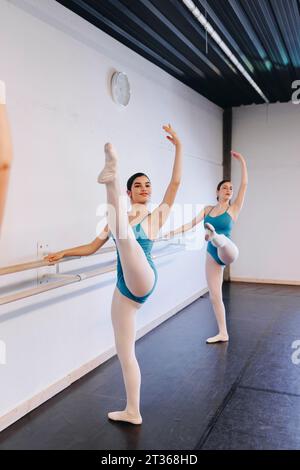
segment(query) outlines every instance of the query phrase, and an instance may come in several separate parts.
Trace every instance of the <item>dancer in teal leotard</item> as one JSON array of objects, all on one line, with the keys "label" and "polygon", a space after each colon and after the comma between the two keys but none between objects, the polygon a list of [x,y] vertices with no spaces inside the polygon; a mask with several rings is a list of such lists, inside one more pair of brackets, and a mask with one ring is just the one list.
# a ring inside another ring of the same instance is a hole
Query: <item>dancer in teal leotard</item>
[{"label": "dancer in teal leotard", "polygon": [[[136,239],[139,244],[144,252],[148,262],[152,269],[155,277],[155,280],[153,286],[149,292],[142,296],[137,296],[132,293],[127,287],[125,282],[124,275],[120,258],[119,252],[117,252],[117,287],[122,294],[132,300],[141,304],[145,302],[154,290],[156,285],[158,276],[156,268],[151,256],[151,252],[153,245],[154,241],[149,239],[146,234],[141,224],[144,219],[139,223],[131,227],[133,231]],[[149,217],[147,215],[145,218]]]},{"label": "dancer in teal leotard", "polygon": [[74,256],[91,254],[101,248],[111,235],[116,243],[117,253],[117,284],[113,295],[111,313],[117,352],[121,364],[126,391],[127,403],[125,410],[112,412],[108,414],[109,419],[116,421],[123,421],[138,425],[142,423],[142,418],[140,412],[140,392],[141,378],[139,366],[135,354],[135,320],[137,311],[153,292],[157,281],[157,271],[151,257],[151,251],[154,241],[169,215],[180,184],[182,172],[182,149],[180,140],[171,125],[163,126],[167,139],[175,146],[175,157],[171,179],[164,195],[163,201],[152,213],[148,212],[147,207],[151,194],[151,182],[145,173],[137,173],[131,176],[127,183],[127,193],[131,202],[131,210],[128,215],[126,202],[122,196],[118,176],[118,160],[116,152],[111,144],[105,144],[105,165],[98,178],[98,182],[106,186],[108,209],[108,223],[99,236],[90,244],[48,255],[47,259],[50,263],[56,261],[65,256]]},{"label": "dancer in teal leotard", "polygon": [[[217,216],[213,217],[209,214],[213,211],[213,206],[205,216],[204,219],[205,228],[209,230],[212,225],[217,234],[222,234],[229,238],[230,238],[232,229],[234,222],[231,215],[228,213],[229,205],[225,212]],[[219,265],[225,266],[226,264],[220,259],[218,255],[218,251],[217,246],[213,245],[212,241],[208,241],[207,251],[214,259]],[[229,183],[228,181],[224,183]],[[207,235],[207,239],[209,238]]]},{"label": "dancer in teal leotard", "polygon": [[185,232],[191,229],[204,219],[204,225],[206,232],[205,238],[208,242],[207,246],[206,267],[206,276],[210,297],[216,318],[219,330],[217,335],[206,339],[207,343],[225,342],[229,339],[226,322],[225,309],[222,296],[223,270],[225,266],[230,264],[236,260],[238,256],[238,250],[235,244],[231,240],[231,231],[234,223],[237,219],[243,204],[248,182],[247,169],[246,163],[244,157],[240,154],[236,152],[231,152],[233,157],[240,162],[242,171],[240,187],[236,198],[232,204],[230,203],[232,198],[233,192],[232,184],[230,180],[224,180],[219,183],[217,187],[217,196],[218,204],[215,206],[207,206],[190,222],[167,234],[166,237],[171,237]]}]

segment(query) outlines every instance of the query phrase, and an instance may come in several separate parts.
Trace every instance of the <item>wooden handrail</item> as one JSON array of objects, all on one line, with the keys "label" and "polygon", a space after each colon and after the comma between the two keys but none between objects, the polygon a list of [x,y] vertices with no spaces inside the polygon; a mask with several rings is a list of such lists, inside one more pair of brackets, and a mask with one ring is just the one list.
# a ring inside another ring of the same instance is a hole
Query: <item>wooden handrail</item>
[{"label": "wooden handrail", "polygon": [[[0,305],[2,305],[17,301],[26,298],[48,291],[71,284],[95,277],[106,273],[111,272],[116,270],[116,262],[106,267],[101,268],[83,273],[79,274],[71,275],[61,275],[65,279],[55,282],[46,285],[24,290],[18,293],[8,295],[0,297]],[[151,257],[155,259],[162,257],[168,256],[172,253],[164,253],[166,254],[154,255]],[[60,277],[59,273],[56,277]],[[53,275],[50,276],[53,277]]]},{"label": "wooden handrail", "polygon": [[114,271],[116,268],[115,264],[104,268],[88,272],[81,275],[74,275],[73,278],[67,279],[30,289],[27,289],[15,294],[13,294],[6,296],[0,297],[0,305],[8,304],[9,303],[29,297],[51,290],[71,284],[82,281],[82,280],[97,276],[109,272]]},{"label": "wooden handrail", "polygon": [[[114,246],[110,247],[101,248],[97,251],[91,255],[85,256],[75,256],[64,258],[58,261],[49,264],[48,261],[42,260],[38,260],[30,262],[7,266],[0,269],[0,276],[3,275],[11,274],[28,270],[30,270],[42,267],[51,266],[57,265],[62,263],[81,258],[99,255],[112,252],[116,252],[116,248]],[[160,238],[156,240],[155,239],[155,243],[163,241],[168,241],[164,238]],[[174,245],[178,245],[181,243],[177,243]],[[173,242],[169,244],[174,244]]]},{"label": "wooden handrail", "polygon": [[[4,275],[11,274],[24,271],[38,268],[48,266],[53,266],[65,262],[81,258],[85,256],[74,256],[72,257],[62,258],[60,261],[54,262],[50,264],[45,260],[39,260],[31,262],[23,263],[0,268],[0,275]],[[115,247],[106,247],[101,249],[89,256],[93,256],[97,255],[116,251]]]}]

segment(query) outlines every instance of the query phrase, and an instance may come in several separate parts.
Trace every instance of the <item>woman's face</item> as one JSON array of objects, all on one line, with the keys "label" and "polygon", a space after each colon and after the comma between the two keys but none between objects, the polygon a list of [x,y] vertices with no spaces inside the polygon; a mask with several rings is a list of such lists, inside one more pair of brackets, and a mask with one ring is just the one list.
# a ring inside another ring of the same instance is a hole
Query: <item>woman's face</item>
[{"label": "woman's face", "polygon": [[231,182],[226,182],[222,184],[219,191],[217,191],[217,195],[219,202],[229,202],[231,199],[233,195],[233,187]]},{"label": "woman's face", "polygon": [[139,176],[134,180],[130,191],[127,191],[127,193],[130,198],[132,203],[135,203],[144,204],[150,201],[152,191],[151,187],[151,183],[149,179],[145,176]]}]

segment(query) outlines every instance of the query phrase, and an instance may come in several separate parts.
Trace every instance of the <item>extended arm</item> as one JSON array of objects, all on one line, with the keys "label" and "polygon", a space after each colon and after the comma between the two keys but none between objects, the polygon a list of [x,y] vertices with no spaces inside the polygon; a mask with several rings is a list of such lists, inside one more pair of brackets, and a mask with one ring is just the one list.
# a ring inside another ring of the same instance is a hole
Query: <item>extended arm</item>
[{"label": "extended arm", "polygon": [[0,230],[2,223],[6,199],[11,164],[13,155],[11,139],[9,126],[5,102],[5,86],[4,82],[0,81]]},{"label": "extended arm", "polygon": [[150,217],[151,230],[151,237],[154,238],[167,219],[169,215],[177,194],[180,185],[182,174],[182,146],[181,142],[176,133],[169,124],[168,126],[163,126],[163,128],[169,135],[166,136],[171,142],[175,147],[175,156],[171,178],[168,186],[165,193],[162,201],[158,207],[153,211]]},{"label": "extended arm", "polygon": [[55,253],[51,253],[44,258],[45,260],[49,261],[49,263],[57,261],[65,257],[80,256],[88,256],[94,253],[102,247],[106,243],[109,238],[109,229],[107,225],[106,226],[98,237],[95,238],[91,243],[83,245],[69,249],[63,250]]},{"label": "extended arm", "polygon": [[240,153],[234,152],[232,151],[231,153],[233,157],[237,159],[240,162],[241,166],[241,180],[239,190],[236,198],[232,205],[232,208],[235,213],[237,217],[239,213],[242,208],[244,201],[248,183],[248,176],[247,165],[245,159]]},{"label": "extended arm", "polygon": [[205,209],[206,208],[202,209],[200,213],[189,222],[181,226],[165,235],[166,239],[167,238],[173,237],[179,234],[182,234],[190,230],[200,223],[204,218],[205,214]]}]

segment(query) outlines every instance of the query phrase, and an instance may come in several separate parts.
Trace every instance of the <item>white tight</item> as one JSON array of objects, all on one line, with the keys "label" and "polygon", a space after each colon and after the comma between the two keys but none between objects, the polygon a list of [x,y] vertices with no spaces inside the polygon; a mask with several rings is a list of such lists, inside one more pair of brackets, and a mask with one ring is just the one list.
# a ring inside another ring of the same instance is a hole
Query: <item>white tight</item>
[{"label": "white tight", "polygon": [[131,415],[136,416],[140,416],[140,394],[141,378],[140,369],[135,354],[135,334],[136,336],[135,325],[136,313],[140,305],[124,296],[120,292],[116,287],[113,296],[111,310],[111,314],[114,331],[116,348],[119,360],[121,365],[126,392],[127,402],[126,411]]},{"label": "white tight", "polygon": [[[219,333],[214,337],[208,338],[207,342],[212,343],[220,341],[228,341],[228,335],[226,323],[226,315],[222,295],[223,274],[224,266],[217,263],[211,255],[207,252],[206,259],[206,275],[209,291],[210,299],[212,304],[219,330]],[[213,239],[211,241],[214,246],[217,247],[218,257],[227,265],[231,263],[237,259],[239,251],[235,244],[223,234],[215,234]]]},{"label": "white tight", "polygon": [[216,233],[211,241],[212,244],[217,248],[218,254],[218,255],[221,260],[225,265],[229,265],[230,264],[236,260],[239,254],[239,251],[237,247],[229,238],[222,234],[218,234]]},{"label": "white tight", "polygon": [[146,295],[152,288],[154,284],[155,278],[153,270],[150,266],[145,254],[135,237],[134,233],[128,221],[127,209],[124,197],[121,194],[118,178],[116,177],[113,181],[106,184],[108,208],[108,221],[109,227],[114,236],[119,254],[120,260],[122,267],[126,285],[132,294],[138,297]]},{"label": "white tight", "polygon": [[225,309],[222,297],[222,293],[223,275],[224,266],[217,263],[208,252],[206,255],[206,276],[209,292],[210,299],[213,307],[219,330],[219,334],[226,336],[228,336],[227,330],[226,321]]},{"label": "white tight", "polygon": [[[117,154],[110,144],[105,146],[106,158],[106,164],[97,181],[106,184],[108,209],[108,225],[115,239],[126,285],[132,294],[138,297],[146,295],[152,289],[155,279],[154,272],[150,266],[143,250],[137,241],[134,233],[128,221],[126,202],[121,193],[117,171]],[[110,419],[118,421],[126,421],[135,424],[141,424],[142,420],[140,413],[140,392],[141,378],[140,369],[135,354],[135,324],[136,312],[142,305],[124,296],[116,287],[113,295],[111,313],[117,352],[121,364],[126,392],[127,402],[125,410],[108,413]]]}]

